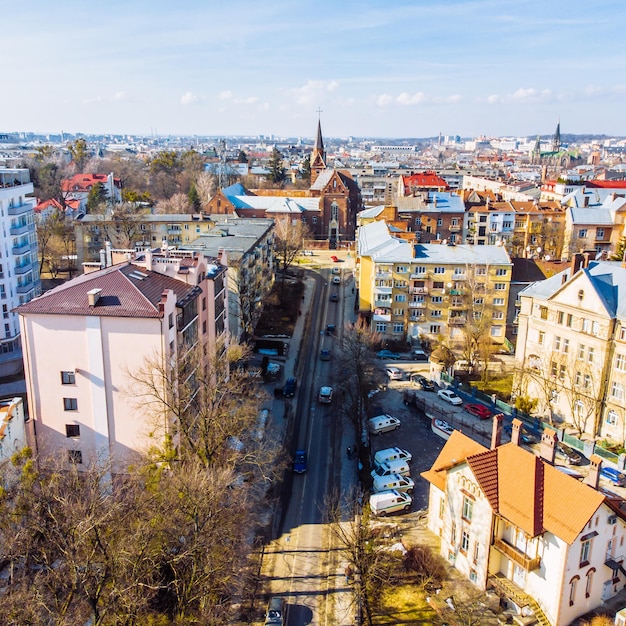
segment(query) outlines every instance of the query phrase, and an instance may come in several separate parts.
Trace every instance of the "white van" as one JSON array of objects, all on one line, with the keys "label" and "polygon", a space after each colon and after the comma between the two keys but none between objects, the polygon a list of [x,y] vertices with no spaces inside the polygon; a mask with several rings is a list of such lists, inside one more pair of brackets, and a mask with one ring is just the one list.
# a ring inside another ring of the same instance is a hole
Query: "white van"
[{"label": "white van", "polygon": [[399,511],[407,512],[411,509],[412,500],[411,496],[396,490],[390,490],[374,494],[370,496],[370,508],[373,514],[378,516],[382,516]]},{"label": "white van", "polygon": [[410,476],[410,469],[408,463],[402,460],[392,461],[384,462],[375,468],[371,473],[372,478],[381,477],[387,477],[393,474],[396,474],[404,476]]},{"label": "white van", "polygon": [[375,435],[395,430],[401,425],[400,420],[392,416],[385,414],[386,415],[381,415],[371,418],[367,421],[369,432]]},{"label": "white van", "polygon": [[412,454],[409,452],[398,447],[390,447],[376,452],[374,456],[374,462],[375,466],[381,465],[385,461],[403,460],[408,462],[412,460]]},{"label": "white van", "polygon": [[390,490],[394,490],[411,494],[414,489],[414,482],[410,477],[393,474],[385,477],[375,477],[373,483],[373,491],[377,493]]}]

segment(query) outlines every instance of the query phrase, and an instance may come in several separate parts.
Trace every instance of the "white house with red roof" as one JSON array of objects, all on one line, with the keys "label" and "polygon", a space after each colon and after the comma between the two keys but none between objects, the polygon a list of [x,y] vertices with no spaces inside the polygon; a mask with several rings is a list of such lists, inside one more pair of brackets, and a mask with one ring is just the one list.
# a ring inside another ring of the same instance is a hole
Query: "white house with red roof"
[{"label": "white house with red roof", "polygon": [[538,623],[553,626],[565,626],[578,617],[596,608],[623,589],[626,581],[626,503],[618,496],[599,489],[599,476],[602,459],[593,456],[586,484],[560,471],[555,465],[556,433],[543,433],[540,457],[520,445],[521,421],[513,420],[512,441],[500,446],[501,416],[495,416],[491,450],[487,449],[457,430],[453,432],[432,467],[421,475],[430,483],[428,528],[441,538],[441,555],[480,589],[494,588],[510,607],[522,616],[534,616]]},{"label": "white house with red roof", "polygon": [[[121,192],[121,180],[112,174],[75,174],[71,179],[64,179],[61,183],[61,189],[65,199],[66,203],[79,211],[84,213],[86,209],[87,200],[92,187],[97,184],[101,184],[106,191],[110,202],[114,204],[120,203],[122,199]],[[78,201],[78,205],[76,208],[76,201]]]}]

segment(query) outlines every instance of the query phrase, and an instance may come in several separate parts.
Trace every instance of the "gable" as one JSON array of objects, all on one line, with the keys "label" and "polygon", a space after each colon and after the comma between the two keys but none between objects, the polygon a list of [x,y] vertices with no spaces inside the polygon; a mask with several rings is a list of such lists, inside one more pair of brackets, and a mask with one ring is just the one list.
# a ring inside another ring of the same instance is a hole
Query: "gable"
[{"label": "gable", "polygon": [[[566,306],[575,306],[584,311],[607,318],[612,318],[613,315],[609,309],[607,301],[599,294],[586,271],[581,271],[559,288],[549,299],[550,302],[560,304]],[[582,294],[582,300],[579,298]]]}]

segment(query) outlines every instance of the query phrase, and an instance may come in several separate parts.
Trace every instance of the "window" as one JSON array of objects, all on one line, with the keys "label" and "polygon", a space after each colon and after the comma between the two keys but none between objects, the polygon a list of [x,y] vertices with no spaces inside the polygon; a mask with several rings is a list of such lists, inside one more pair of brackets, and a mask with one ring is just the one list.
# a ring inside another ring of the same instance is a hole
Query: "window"
[{"label": "window", "polygon": [[406,302],[406,294],[397,294],[394,296],[394,300],[397,302]]},{"label": "window", "polygon": [[63,398],[64,410],[67,411],[76,411],[77,409],[77,399],[75,398]]},{"label": "window", "polygon": [[559,374],[558,376],[561,381],[565,380],[566,367],[564,364],[560,364],[559,367]]},{"label": "window", "polygon": [[584,381],[583,385],[585,389],[588,389],[591,385],[591,375],[588,373],[587,372],[584,376]]},{"label": "window", "polygon": [[174,317],[173,312],[170,312],[168,316],[168,328],[170,329],[173,327],[174,323]]},{"label": "window", "polygon": [[559,311],[557,314],[557,323],[562,325],[564,321],[564,313],[563,311]]},{"label": "window", "polygon": [[599,333],[600,328],[599,326],[599,322],[595,321],[593,321],[592,324],[592,329],[591,331],[594,336],[597,336]]},{"label": "window", "polygon": [[473,303],[474,305],[478,305],[479,306],[484,304],[484,298],[482,297],[477,297],[479,298],[474,298]]},{"label": "window", "polygon": [[462,516],[464,520],[470,521],[472,520],[473,510],[473,501],[469,496],[464,496],[463,503]]},{"label": "window", "polygon": [[468,549],[469,549],[470,539],[469,534],[465,529],[462,533],[461,548],[461,552],[466,553],[467,553]]},{"label": "window", "polygon": [[494,289],[497,290],[506,290],[506,283],[495,283],[494,285]]},{"label": "window", "polygon": [[619,337],[621,341],[626,341],[626,326],[623,326],[620,328]]},{"label": "window", "polygon": [[611,390],[610,394],[613,399],[620,401],[624,399],[624,388],[622,384],[615,381],[613,381],[611,386]]},{"label": "window", "polygon": [[443,225],[443,220],[442,218],[438,218],[437,221],[437,226],[439,226],[439,227]]},{"label": "window", "polygon": [[63,385],[66,385],[75,384],[75,372],[73,371],[61,371],[61,381]]},{"label": "window", "polygon": [[65,428],[66,430],[66,437],[71,438],[80,437],[80,426],[75,424],[66,424]]},{"label": "window", "polygon": [[593,346],[592,348],[591,345],[588,349],[587,356],[587,361],[590,363],[592,363],[594,359],[594,354],[595,350]]},{"label": "window", "polygon": [[471,569],[469,574],[469,578],[471,582],[476,583],[478,580],[478,575],[476,570],[472,569]]},{"label": "window", "polygon": [[587,229],[579,229],[578,234],[578,238],[586,238],[587,236]]},{"label": "window", "polygon": [[493,301],[493,305],[496,306],[504,306],[505,302],[504,298],[494,298]]},{"label": "window", "polygon": [[3,304],[2,307],[3,317],[4,319],[8,319],[9,318],[9,314],[8,310],[7,305]]},{"label": "window", "polygon": [[395,270],[397,274],[398,273],[406,273],[408,272],[408,268],[405,266],[397,266]]},{"label": "window", "polygon": [[545,341],[545,332],[543,331],[539,331],[538,336],[538,344],[540,345],[544,345]]},{"label": "window", "polygon": [[585,598],[589,598],[591,594],[591,590],[594,571],[595,571],[595,568],[591,568],[587,573],[587,579],[585,593]]},{"label": "window", "polygon": [[456,525],[457,524],[453,523],[451,529],[451,542],[453,545],[456,541]]},{"label": "window", "polygon": [[443,519],[445,511],[445,502],[444,498],[441,498],[440,500],[439,511],[439,518],[442,519]]},{"label": "window", "polygon": [[561,337],[559,336],[555,336],[554,343],[554,350],[556,351],[560,351],[561,349]]},{"label": "window", "polygon": [[82,464],[82,452],[79,450],[68,450],[68,461],[71,463],[78,464]]},{"label": "window", "polygon": [[603,228],[597,228],[596,231],[596,239],[601,240],[605,239],[604,238],[604,234],[605,232]]},{"label": "window", "polygon": [[571,606],[573,606],[575,602],[576,590],[577,585],[579,578],[580,577],[576,576],[570,581],[570,585],[569,604]]},{"label": "window", "polygon": [[588,333],[590,332],[591,328],[591,321],[588,319],[583,318],[582,321],[582,331]]},{"label": "window", "polygon": [[477,541],[475,541],[474,548],[473,561],[474,563],[478,563],[479,555],[479,542]]},{"label": "window", "polygon": [[626,355],[620,354],[616,354],[615,367],[618,371],[625,371],[626,369]]},{"label": "window", "polygon": [[579,344],[578,347],[578,353],[577,358],[580,360],[584,360],[585,354],[585,347],[583,344]]},{"label": "window", "polygon": [[497,268],[496,271],[496,276],[503,276],[507,275],[507,269],[505,268]]},{"label": "window", "polygon": [[435,267],[433,271],[434,271],[434,274],[444,274],[445,272],[445,267]]},{"label": "window", "polygon": [[429,327],[429,333],[432,334],[439,334],[441,326],[438,324],[431,324]]},{"label": "window", "polygon": [[540,309],[540,318],[544,320],[547,320],[548,315],[548,311],[547,307],[543,306],[541,306]]},{"label": "window", "polygon": [[441,296],[431,296],[431,302],[434,304],[439,304],[443,302],[443,297]]},{"label": "window", "polygon": [[502,311],[494,311],[492,314],[492,319],[497,320],[505,319],[504,318],[504,312]]},{"label": "window", "polygon": [[486,266],[477,266],[476,269],[476,275],[478,276],[482,276],[486,275]]},{"label": "window", "polygon": [[444,283],[441,281],[434,281],[433,284],[433,289],[443,289],[444,287]]},{"label": "window", "polygon": [[568,354],[569,352],[570,341],[568,338],[564,338],[563,341],[562,347],[562,351],[564,354]]},{"label": "window", "polygon": [[396,334],[405,332],[404,331],[404,324],[402,323],[394,323],[393,326],[393,333],[397,333]]},{"label": "window", "polygon": [[579,418],[583,416],[585,411],[584,409],[585,409],[583,401],[579,399],[577,399],[574,403],[574,414]]},{"label": "window", "polygon": [[503,327],[501,326],[492,326],[491,329],[490,333],[492,337],[501,337],[503,333]]},{"label": "window", "polygon": [[387,324],[383,322],[376,322],[376,326],[375,328],[377,333],[386,333]]},{"label": "window", "polygon": [[426,267],[424,266],[416,266],[414,272],[416,274],[425,274],[426,272]]},{"label": "window", "polygon": [[617,426],[618,422],[618,415],[616,411],[614,410],[609,410],[607,413],[605,421],[606,421],[607,425],[612,426]]},{"label": "window", "polygon": [[396,316],[403,316],[404,314],[404,309],[400,308],[394,308],[393,311],[393,315]]},{"label": "window", "polygon": [[207,323],[205,319],[202,324],[202,330],[203,334],[206,334],[207,330]]},{"label": "window", "polygon": [[572,314],[568,314],[567,317],[566,322],[566,326],[571,328],[572,326],[573,317]]},{"label": "window", "polygon": [[442,317],[442,311],[440,310],[432,310],[431,313],[431,317],[435,318],[439,318]]},{"label": "window", "polygon": [[580,562],[580,566],[582,567],[588,564],[590,555],[591,539],[586,539],[588,540],[583,541],[581,545]]}]

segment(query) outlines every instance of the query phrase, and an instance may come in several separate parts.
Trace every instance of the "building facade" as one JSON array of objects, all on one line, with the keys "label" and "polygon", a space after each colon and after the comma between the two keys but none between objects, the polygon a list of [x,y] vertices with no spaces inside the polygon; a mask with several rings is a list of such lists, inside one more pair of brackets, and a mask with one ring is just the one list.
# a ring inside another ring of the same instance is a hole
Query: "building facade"
[{"label": "building facade", "polygon": [[470,246],[464,245],[414,244],[391,236],[386,223],[375,221],[358,228],[358,267],[359,313],[370,320],[371,328],[387,339],[409,340],[418,338],[433,341],[443,338],[451,345],[464,344],[467,329],[477,324],[482,326],[484,338],[495,344],[502,344],[505,340],[506,319],[512,264],[505,249],[499,246]]},{"label": "building facade", "polygon": [[618,263],[596,261],[588,254],[573,256],[570,267],[548,279],[532,284],[518,294],[520,304],[516,350],[517,393],[538,400],[537,414],[572,424],[579,432],[624,443],[626,435],[626,269]]},{"label": "building facade", "polygon": [[14,375],[22,370],[19,318],[15,312],[17,306],[27,302],[41,293],[38,252],[34,213],[34,198],[27,197],[34,191],[28,169],[14,169],[0,168],[0,217],[3,235],[0,246],[0,305],[2,309],[2,325],[0,329],[0,377]]},{"label": "building facade", "polygon": [[[181,280],[126,262],[90,272],[69,281],[18,308],[24,343],[24,359],[30,417],[34,423],[35,445],[41,465],[84,465],[110,462],[113,473],[124,473],[127,467],[155,443],[154,436],[176,435],[170,416],[163,404],[135,395],[132,379],[152,363],[162,364],[164,373],[170,372],[191,349],[199,348],[201,354],[208,354],[212,306],[207,306],[210,293],[216,303],[221,298],[223,309],[225,293],[217,284],[209,289],[208,283],[223,279],[225,268],[196,258],[189,263],[176,261],[189,280]],[[168,380],[156,377],[163,388],[158,391],[165,396]]]},{"label": "building facade", "polygon": [[623,588],[626,580],[623,569],[626,522],[621,497],[606,497],[598,488],[601,458],[593,456],[587,485],[563,473],[554,466],[556,435],[544,433],[541,458],[522,448],[519,439],[520,420],[513,420],[512,442],[501,446],[497,434],[491,449],[487,449],[455,430],[430,470],[421,474],[430,484],[428,528],[441,539],[441,555],[480,589],[493,587],[513,611],[524,617],[534,616],[542,624],[565,626],[579,616],[596,608]]}]

